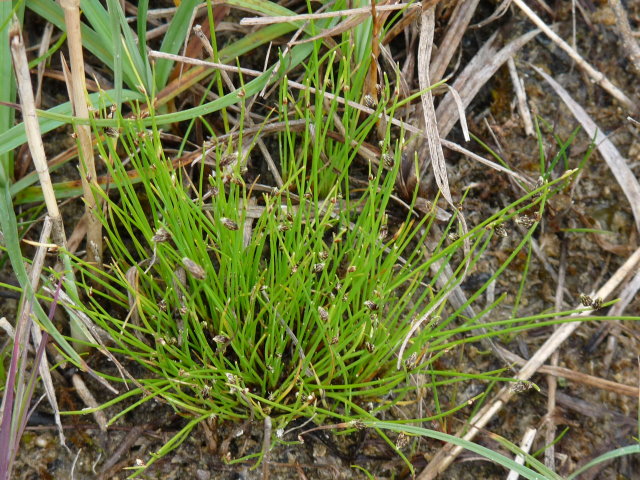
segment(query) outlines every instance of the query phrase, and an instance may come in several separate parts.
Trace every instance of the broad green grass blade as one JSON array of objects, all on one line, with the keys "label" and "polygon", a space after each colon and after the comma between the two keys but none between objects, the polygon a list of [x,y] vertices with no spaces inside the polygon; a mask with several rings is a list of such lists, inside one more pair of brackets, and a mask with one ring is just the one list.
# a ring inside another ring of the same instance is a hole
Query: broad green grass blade
[{"label": "broad green grass blade", "polygon": [[[113,43],[114,65],[113,63],[114,89],[114,105],[116,106],[117,112],[121,112],[122,100],[123,72],[122,44],[117,37]],[[121,12],[120,3],[114,0],[108,0],[108,8],[111,28],[112,32],[119,32],[120,28],[120,22]],[[129,29],[128,24],[125,28]]]},{"label": "broad green grass blade", "polygon": [[[73,123],[73,118],[71,115],[71,106],[69,102],[64,103],[46,111],[39,111],[40,118],[40,127],[42,134],[49,132],[58,127],[66,123]],[[27,142],[24,124],[21,123],[0,134],[0,155],[11,151]],[[112,104],[115,97],[115,91],[111,90],[105,92],[89,94],[89,99],[93,104],[97,104],[102,100],[107,105]],[[132,100],[144,101],[144,97],[140,93],[128,90],[122,90],[123,101],[134,101]],[[105,125],[116,126],[115,121],[107,121]]]},{"label": "broad green grass blade", "polygon": [[[275,83],[281,76],[271,77],[272,67],[250,82],[245,84],[242,89],[238,89],[223,97],[202,105],[174,113],[147,117],[141,121],[144,127],[161,126],[183,121],[188,121],[198,116],[207,115],[236,103],[244,96],[250,96],[259,92],[270,80]],[[57,126],[65,123],[88,124],[89,121],[77,119],[66,113],[62,113],[55,109],[39,112],[42,117],[51,120],[58,121]],[[293,48],[290,52],[288,67],[293,68],[306,59],[313,46],[308,44],[302,44]],[[105,120],[97,119],[90,122],[101,127],[114,125],[114,120]],[[122,122],[133,125],[137,120],[123,118]],[[1,154],[4,146],[0,146]],[[4,136],[0,136],[1,141]]]},{"label": "broad green grass blade", "polygon": [[147,18],[148,6],[149,0],[142,0],[138,2],[137,10],[137,35],[139,40],[138,43],[138,48],[140,56],[146,55],[146,44],[147,22]]},{"label": "broad green grass blade", "polygon": [[[13,103],[16,99],[16,87],[13,73],[10,47],[8,34],[14,12],[13,2],[3,1],[0,4],[0,78],[5,80],[4,87],[0,89],[0,102]],[[15,117],[15,109],[5,105],[0,105],[0,132],[5,132],[10,129],[13,125]],[[8,150],[0,154],[0,162],[9,178],[13,177],[13,156],[12,151]],[[16,11],[21,17],[23,14],[23,6]]]}]

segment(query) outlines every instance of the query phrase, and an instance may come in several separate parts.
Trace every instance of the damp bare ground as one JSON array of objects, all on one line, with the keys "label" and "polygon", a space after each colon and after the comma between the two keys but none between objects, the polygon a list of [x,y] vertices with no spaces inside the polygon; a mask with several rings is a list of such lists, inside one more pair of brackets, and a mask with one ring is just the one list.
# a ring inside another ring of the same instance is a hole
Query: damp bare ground
[{"label": "damp bare ground", "polygon": [[[527,428],[538,429],[531,452],[542,450],[548,442],[545,436],[550,424],[555,425],[555,463],[558,473],[567,475],[598,455],[632,443],[638,434],[638,326],[635,322],[585,322],[558,349],[556,385],[551,387],[547,375],[537,374],[531,379],[541,388],[519,392],[482,429],[474,441],[510,456],[492,435],[498,434],[518,444]],[[625,193],[598,150],[594,152],[569,190],[552,199],[529,254],[520,254],[486,296],[487,305],[503,294],[505,299],[487,321],[579,305],[581,294],[591,294],[607,281],[638,247],[637,220]],[[634,177],[640,176],[640,128],[626,117],[640,118],[597,84],[556,44],[540,33],[513,54],[515,71],[522,82],[532,116],[539,119],[539,135],[527,135],[507,64],[501,66],[473,97],[465,112],[469,131],[496,152],[513,170],[537,181],[541,149],[551,160],[580,123],[547,82],[534,70],[534,66],[547,73],[571,94],[619,151]],[[365,470],[375,478],[409,478],[411,474],[406,462],[374,431],[364,430],[343,435],[339,429],[316,430],[312,419],[288,426],[288,432],[270,432],[272,447],[260,464],[254,458],[236,464],[233,460],[265,450],[264,422],[203,423],[177,448],[144,473],[142,478],[177,479],[283,479],[366,478]],[[61,447],[44,401],[38,409],[40,425],[26,429],[14,478],[26,479],[53,478],[126,478],[127,468],[145,461],[189,420],[164,403],[151,401],[128,414],[103,433],[89,416],[63,417],[68,449]],[[570,2],[554,2],[547,11],[534,1],[530,5],[561,38],[575,42],[574,49],[637,104],[640,94],[639,80],[608,2],[578,2],[574,12]],[[461,211],[472,226],[522,195],[507,175],[453,152],[446,151],[446,169],[454,201],[464,200]],[[479,28],[469,28],[447,71],[452,83],[494,32],[500,47],[534,28],[515,4],[503,16]],[[504,237],[496,237],[461,288],[469,296],[499,268],[507,253],[525,235],[522,225],[512,223]],[[508,367],[507,375],[515,375],[519,366],[505,363],[479,344],[458,349],[441,358],[436,368],[464,372],[483,372]],[[506,478],[505,470],[469,453],[461,453],[438,479]],[[528,360],[554,331],[551,325],[497,338],[500,345]],[[419,476],[443,445],[433,440],[392,436]],[[385,420],[424,417],[438,413],[431,389],[427,388],[385,414]],[[581,478],[637,478],[640,460],[633,456],[613,460],[588,471]],[[468,381],[464,386],[438,388],[438,407],[443,411],[474,397],[488,386]],[[590,148],[592,138],[583,131],[578,133],[551,177],[576,167]],[[61,411],[83,409],[70,380],[72,373],[60,369],[54,374]],[[449,433],[460,432],[477,407],[472,403],[452,416],[422,426]],[[435,45],[442,41],[457,2],[440,2],[436,9]],[[479,2],[470,24],[477,24],[491,16],[495,2]],[[446,137],[485,157],[490,155],[475,142],[464,143],[458,126]],[[628,2],[625,8],[633,29],[640,29],[640,3]],[[86,360],[101,372],[113,367],[95,352]],[[88,377],[87,384],[101,403],[111,397]],[[0,313],[9,319],[15,314],[15,300],[3,300]],[[391,46],[399,62],[410,56],[403,41]],[[624,315],[640,316],[640,295],[627,305]],[[265,171],[262,158],[252,158],[249,175]],[[236,12],[223,24],[233,35],[240,15]],[[60,84],[48,82],[42,95],[54,96]],[[416,19],[406,27],[408,40],[420,29]],[[417,90],[414,66],[406,78],[409,88]],[[425,197],[434,198],[436,182],[425,185]],[[81,207],[70,202],[64,211],[69,218]],[[631,273],[614,295],[618,297],[636,272]],[[563,288],[558,296],[558,275],[564,270]],[[3,281],[11,284],[11,271],[4,271]],[[117,405],[106,412],[112,415],[125,406]],[[242,66],[260,69],[258,60]],[[549,411],[549,390],[556,408]],[[608,384],[593,384],[593,379],[609,380]],[[55,154],[56,145],[47,146]]]}]

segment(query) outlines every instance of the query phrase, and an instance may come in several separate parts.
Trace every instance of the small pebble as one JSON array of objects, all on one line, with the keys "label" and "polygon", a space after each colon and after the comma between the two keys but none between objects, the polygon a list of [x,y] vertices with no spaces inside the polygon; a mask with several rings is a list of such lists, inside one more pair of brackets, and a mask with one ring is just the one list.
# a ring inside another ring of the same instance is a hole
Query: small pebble
[{"label": "small pebble", "polygon": [[211,476],[211,474],[208,470],[198,469],[197,468],[196,475],[196,479],[199,480],[210,480]]},{"label": "small pebble", "polygon": [[49,443],[48,439],[47,438],[43,436],[40,436],[35,439],[35,443],[38,447],[43,448],[47,447]]}]

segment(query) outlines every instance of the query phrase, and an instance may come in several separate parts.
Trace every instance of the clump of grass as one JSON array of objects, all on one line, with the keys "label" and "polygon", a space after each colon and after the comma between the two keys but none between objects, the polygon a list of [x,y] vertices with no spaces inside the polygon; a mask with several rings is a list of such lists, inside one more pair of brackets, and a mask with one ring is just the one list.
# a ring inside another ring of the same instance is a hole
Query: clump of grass
[{"label": "clump of grass", "polygon": [[[278,139],[281,164],[288,166],[284,185],[277,189],[246,181],[244,175],[251,144],[214,145],[192,173],[177,167],[164,154],[158,129],[125,123],[119,142],[130,161],[129,171],[121,161],[109,164],[112,186],[109,194],[102,192],[106,214],[102,217],[111,263],[104,274],[77,258],[77,265],[86,285],[103,284],[87,298],[86,309],[97,325],[108,332],[116,346],[111,350],[141,364],[150,375],[136,379],[134,389],[121,396],[142,395],[136,406],[157,397],[193,419],[159,454],[178,444],[197,423],[211,417],[224,421],[274,419],[276,431],[298,417],[314,417],[318,422],[372,419],[416,393],[408,380],[411,374],[439,375],[432,362],[463,340],[453,338],[457,332],[477,330],[479,318],[464,318],[462,326],[454,327],[450,321],[461,316],[462,309],[441,321],[449,293],[461,282],[465,266],[473,266],[493,239],[494,227],[527,210],[542,209],[547,196],[567,179],[546,184],[478,225],[461,239],[455,229],[455,216],[442,236],[428,243],[435,215],[398,214],[391,200],[400,162],[387,162],[388,170],[365,161],[362,187],[352,188],[349,176],[356,168],[354,151],[377,124],[375,116],[361,122],[350,140],[334,140],[323,126],[337,117],[318,116],[325,106],[318,99],[313,109],[304,93],[301,99],[288,97],[296,116],[305,120],[305,128],[297,133],[285,127]],[[443,269],[433,268],[443,261],[456,265],[453,276],[442,282]],[[391,150],[391,129],[387,129],[382,151],[399,153],[401,137]],[[346,104],[338,117],[346,120],[359,115]],[[509,380],[492,372],[473,376],[480,380]],[[108,143],[100,147],[103,157],[116,155],[115,145]],[[334,86],[351,74],[346,67],[336,72]],[[534,224],[503,267],[518,253],[534,230]],[[461,255],[464,240],[472,246],[467,256]],[[393,111],[393,104],[379,104],[378,110]],[[466,380],[460,376],[431,386]],[[134,185],[130,171],[139,172]]]},{"label": "clump of grass", "polygon": [[[461,308],[447,316],[447,297],[490,244],[496,226],[532,208],[541,213],[547,196],[566,179],[549,183],[462,234],[455,214],[442,233],[433,233],[434,211],[418,218],[413,211],[413,200],[406,211],[393,204],[392,196],[399,172],[403,134],[380,122],[381,114],[392,116],[397,105],[387,79],[373,115],[364,116],[352,103],[362,101],[368,56],[354,48],[349,38],[325,53],[316,46],[307,47],[306,84],[294,95],[285,77],[282,81],[277,112],[281,129],[275,141],[284,184],[274,188],[247,179],[246,170],[256,138],[244,138],[248,86],[234,97],[239,107],[239,133],[230,144],[213,143],[194,169],[179,168],[165,156],[153,110],[145,120],[123,122],[119,143],[130,163],[107,162],[111,178],[110,191],[99,191],[106,207],[102,220],[111,262],[104,274],[77,258],[77,267],[86,285],[102,284],[88,296],[85,308],[97,325],[108,332],[116,346],[112,350],[143,366],[150,374],[136,380],[119,400],[139,394],[135,407],[156,398],[191,416],[191,421],[157,455],[161,455],[180,442],[199,421],[213,417],[221,421],[273,419],[276,432],[298,417],[313,417],[317,423],[374,419],[401,401],[414,401],[415,389],[408,380],[415,373],[435,378],[431,388],[467,379],[435,370],[433,361],[464,340],[453,337],[460,332],[477,330],[480,317],[463,318]],[[382,135],[378,159],[362,146],[376,128]],[[115,141],[98,144],[103,158],[117,158]],[[479,381],[506,380],[498,371],[472,376]],[[534,224],[502,268],[516,256],[534,230]],[[448,263],[455,267],[449,278],[441,266]],[[464,242],[471,246],[466,254],[461,253]],[[447,414],[438,407],[435,418]],[[454,318],[462,319],[462,325],[453,326]],[[360,179],[355,188],[352,175]]]},{"label": "clump of grass", "polygon": [[[240,174],[242,158],[227,166],[229,155],[219,148],[215,155],[217,168],[197,186],[181,170],[174,170],[160,148],[157,131],[150,130],[143,138],[131,137],[122,144],[131,147],[136,139],[138,151],[130,150],[132,168],[143,174],[141,191],[132,189],[124,169],[116,163],[112,171],[116,201],[106,196],[108,214],[103,220],[114,262],[104,292],[93,292],[93,318],[115,338],[123,353],[132,356],[160,378],[151,380],[153,390],[164,389],[162,396],[196,413],[207,413],[223,419],[262,418],[268,414],[291,418],[322,413],[351,418],[354,404],[387,396],[426,359],[426,329],[416,335],[405,356],[415,359],[409,369],[396,371],[394,354],[411,326],[411,318],[422,314],[433,294],[424,281],[429,265],[407,268],[398,263],[403,254],[406,262],[418,262],[424,254],[421,248],[409,249],[411,242],[419,243],[426,234],[426,218],[414,226],[408,220],[387,238],[386,209],[397,168],[387,173],[371,169],[369,185],[355,198],[346,183],[350,160],[346,159],[338,180],[324,198],[318,198],[318,183],[304,167],[287,181],[297,185],[298,195],[283,189],[254,194],[255,186],[244,184]],[[120,305],[120,318],[104,307]],[[332,406],[336,401],[342,405],[341,413]],[[95,276],[84,264],[83,273]],[[244,232],[251,225],[250,237]]]}]

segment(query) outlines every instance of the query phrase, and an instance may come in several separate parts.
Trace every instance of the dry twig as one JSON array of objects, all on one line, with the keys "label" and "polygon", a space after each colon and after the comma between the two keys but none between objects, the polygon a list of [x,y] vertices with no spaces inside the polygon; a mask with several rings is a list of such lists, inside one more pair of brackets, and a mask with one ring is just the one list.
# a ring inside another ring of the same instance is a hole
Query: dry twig
[{"label": "dry twig", "polygon": [[[640,394],[640,389],[637,387],[619,383],[573,370],[563,367],[548,365],[543,365],[538,369],[538,373],[550,375],[563,378],[573,382],[594,387],[598,389],[612,392],[621,395],[637,398]],[[517,365],[522,366],[526,365],[526,360],[519,356],[501,347],[501,352],[505,359]],[[560,393],[556,393],[556,401],[559,394]]]},{"label": "dry twig", "polygon": [[77,394],[84,403],[86,407],[97,410],[93,410],[93,415],[101,431],[106,432],[108,423],[105,412],[98,409],[99,405],[95,398],[84,382],[80,375],[76,373],[72,377],[72,383]]},{"label": "dry twig", "polygon": [[117,446],[114,452],[106,459],[102,465],[98,476],[98,480],[111,479],[119,473],[114,471],[117,467],[119,463],[127,464],[127,461],[122,459],[126,452],[135,444],[139,442],[142,434],[144,433],[145,425],[135,425],[129,432],[121,442]]},{"label": "dry twig", "polygon": [[637,111],[637,105],[623,92],[610,82],[604,74],[594,68],[587,62],[569,45],[561,38],[521,0],[512,0],[533,23],[541,30],[555,43],[571,57],[582,70],[586,72],[589,77],[631,111]]},{"label": "dry twig", "polygon": [[[527,428],[522,438],[520,446],[521,450],[525,453],[529,453],[537,432],[537,430],[533,428]],[[519,474],[515,471],[511,470],[507,476],[507,480],[516,480],[519,478]],[[517,455],[515,461],[520,465],[524,465],[525,459],[523,455]]]},{"label": "dry twig", "polygon": [[[16,78],[22,107],[23,119],[28,143],[35,169],[38,175],[46,207],[52,223],[52,239],[62,250],[66,249],[66,237],[62,218],[58,206],[50,176],[39,125],[36,112],[27,59],[19,24],[16,19],[13,24],[10,33],[10,40]],[[71,324],[71,335],[79,339],[83,338],[90,340],[90,336],[86,330],[72,319]],[[73,281],[73,272],[67,271],[67,278]]]},{"label": "dry twig", "polygon": [[10,40],[16,78],[20,99],[24,124],[28,143],[35,169],[38,175],[47,211],[52,223],[52,234],[54,242],[63,248],[66,242],[63,221],[58,208],[50,176],[36,111],[27,59],[19,23],[15,20],[10,31]]},{"label": "dry twig", "polygon": [[272,421],[270,416],[266,416],[264,420],[263,442],[262,449],[263,454],[262,465],[262,480],[269,480],[270,476],[270,472],[269,468],[270,462],[271,440],[272,430]]},{"label": "dry twig", "polygon": [[[240,25],[266,25],[278,23],[282,23],[295,21],[296,22],[310,20],[316,20],[346,16],[352,16],[361,15],[364,19],[371,11],[371,7],[362,7],[343,10],[338,10],[324,13],[302,14],[298,14],[294,16],[274,16],[252,17],[245,17],[240,20]],[[392,11],[404,9],[413,9],[420,8],[419,4],[402,3],[391,5],[377,5],[375,10],[382,11]]]},{"label": "dry twig", "polygon": [[[44,29],[40,45],[38,51],[38,57],[45,55],[50,46],[51,39],[54,27],[53,23],[47,23]],[[38,108],[40,108],[42,91],[42,84],[45,72],[46,62],[40,62],[37,67],[37,82],[35,99],[35,103]]]},{"label": "dry twig", "polygon": [[[547,401],[547,405],[545,443],[548,447],[545,451],[545,466],[555,472],[555,448],[554,441],[556,434],[555,412],[556,408],[556,399],[557,381],[556,377],[548,374],[547,379],[548,392]],[[560,261],[555,298],[555,308],[556,312],[561,312],[563,304],[563,293],[566,275],[567,265],[568,241],[565,237],[561,242]],[[559,352],[556,350],[551,356],[550,362],[552,366],[557,367],[559,359]],[[555,331],[558,325],[554,325]]]},{"label": "dry twig", "polygon": [[[640,289],[640,269],[623,290],[620,295],[620,300],[613,306],[609,312],[610,317],[614,317],[622,315],[624,311],[631,301],[636,297],[637,293]],[[609,321],[608,326],[609,334],[603,360],[605,371],[609,370],[617,345],[618,341],[617,337],[620,330],[620,326],[618,322],[614,323]]]}]

